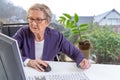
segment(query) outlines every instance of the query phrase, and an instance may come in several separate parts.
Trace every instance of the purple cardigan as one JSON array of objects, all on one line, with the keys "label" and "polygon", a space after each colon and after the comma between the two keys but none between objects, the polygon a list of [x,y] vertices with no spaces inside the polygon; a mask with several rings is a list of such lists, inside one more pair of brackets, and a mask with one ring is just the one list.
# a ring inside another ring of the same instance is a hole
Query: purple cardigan
[{"label": "purple cardigan", "polygon": [[[54,58],[58,52],[62,52],[66,54],[74,60],[75,60],[75,61],[78,65],[84,57],[82,53],[67,40],[61,33],[56,30],[52,29],[47,27],[45,31],[44,38],[44,45],[42,59],[43,60],[51,61],[55,59]],[[18,44],[21,51],[23,62],[26,58],[35,59],[35,46],[34,35],[30,30],[28,26],[23,26],[25,27],[20,28],[13,37],[15,39],[18,41]]]}]

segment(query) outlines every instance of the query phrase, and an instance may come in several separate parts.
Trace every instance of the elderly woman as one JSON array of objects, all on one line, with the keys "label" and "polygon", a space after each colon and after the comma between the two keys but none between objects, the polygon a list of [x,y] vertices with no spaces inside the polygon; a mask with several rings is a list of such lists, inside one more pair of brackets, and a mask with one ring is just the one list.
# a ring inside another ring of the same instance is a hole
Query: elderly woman
[{"label": "elderly woman", "polygon": [[29,26],[23,27],[19,29],[13,37],[15,39],[18,41],[19,49],[20,47],[22,57],[24,64],[24,65],[29,66],[35,68],[35,69],[40,71],[44,71],[44,69],[39,65],[41,64],[47,67],[48,65],[49,64],[45,61],[50,61],[54,60],[54,57],[59,53],[57,52],[62,52],[66,54],[76,62],[81,68],[86,69],[90,67],[90,64],[88,60],[84,58],[83,54],[75,47],[59,32],[55,30],[48,27],[49,24],[51,20],[52,15],[51,11],[48,6],[47,6],[43,4],[35,4],[29,8],[27,16],[27,19],[29,23]]}]

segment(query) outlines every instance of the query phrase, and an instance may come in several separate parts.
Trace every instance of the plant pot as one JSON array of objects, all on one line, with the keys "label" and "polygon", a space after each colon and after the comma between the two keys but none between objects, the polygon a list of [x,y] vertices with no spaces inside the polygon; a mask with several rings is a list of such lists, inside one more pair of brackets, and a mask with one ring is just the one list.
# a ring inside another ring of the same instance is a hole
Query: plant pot
[{"label": "plant pot", "polygon": [[89,50],[90,48],[90,42],[87,40],[83,40],[85,41],[80,41],[79,44],[79,49],[82,50]]},{"label": "plant pot", "polygon": [[89,59],[90,53],[90,42],[88,40],[84,40],[84,41],[79,42],[79,48],[80,50],[84,55],[86,59]]},{"label": "plant pot", "polygon": [[80,50],[84,55],[86,59],[89,59],[90,55],[90,49],[88,50]]}]

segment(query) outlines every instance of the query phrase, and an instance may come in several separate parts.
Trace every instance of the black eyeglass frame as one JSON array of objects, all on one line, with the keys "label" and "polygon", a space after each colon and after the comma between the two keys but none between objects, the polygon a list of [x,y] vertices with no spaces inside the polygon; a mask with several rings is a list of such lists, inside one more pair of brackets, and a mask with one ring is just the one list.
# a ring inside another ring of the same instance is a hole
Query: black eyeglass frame
[{"label": "black eyeglass frame", "polygon": [[45,20],[48,20],[45,18],[43,19],[39,18],[33,19],[35,18],[27,17],[27,19],[29,22],[33,22],[34,21],[38,23],[40,23]]}]

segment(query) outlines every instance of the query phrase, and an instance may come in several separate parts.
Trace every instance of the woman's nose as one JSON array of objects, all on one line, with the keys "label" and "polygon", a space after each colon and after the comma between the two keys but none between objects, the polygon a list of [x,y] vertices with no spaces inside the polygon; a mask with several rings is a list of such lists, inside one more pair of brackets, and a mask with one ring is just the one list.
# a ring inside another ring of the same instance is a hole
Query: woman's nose
[{"label": "woman's nose", "polygon": [[34,20],[32,23],[33,26],[37,26],[37,24]]}]

